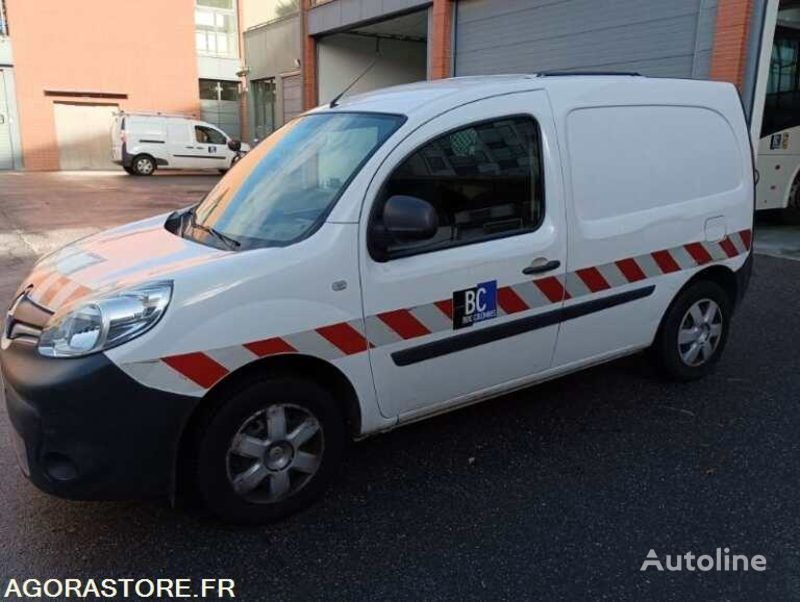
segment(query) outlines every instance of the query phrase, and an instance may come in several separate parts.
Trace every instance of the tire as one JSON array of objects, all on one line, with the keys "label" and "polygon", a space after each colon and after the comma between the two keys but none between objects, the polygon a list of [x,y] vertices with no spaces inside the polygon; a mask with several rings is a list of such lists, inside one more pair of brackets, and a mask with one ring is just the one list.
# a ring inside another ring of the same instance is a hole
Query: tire
[{"label": "tire", "polygon": [[153,158],[148,155],[143,154],[135,156],[131,163],[131,168],[134,174],[138,176],[152,176],[156,169],[156,164]]},{"label": "tire", "polygon": [[787,225],[796,225],[800,224],[800,174],[798,174],[792,184],[789,195],[788,206],[780,211],[780,223]]},{"label": "tire", "polygon": [[136,175],[134,170],[133,170],[132,166],[123,166],[123,169],[130,175]]},{"label": "tire", "polygon": [[225,521],[246,524],[257,524],[275,521],[305,508],[319,497],[337,474],[347,435],[345,422],[332,396],[325,390],[314,383],[290,377],[276,378],[252,381],[236,391],[210,415],[198,431],[196,467],[196,490],[207,508]]},{"label": "tire", "polygon": [[239,155],[235,155],[232,159],[229,167],[227,168],[223,168],[218,170],[220,174],[224,175],[225,174],[236,165],[241,158],[241,156]]},{"label": "tire", "polygon": [[721,357],[728,339],[733,307],[733,303],[724,289],[714,282],[702,280],[691,285],[679,293],[665,314],[658,334],[652,349],[658,366],[663,375],[672,380],[685,382],[696,380],[705,376],[711,372]]}]

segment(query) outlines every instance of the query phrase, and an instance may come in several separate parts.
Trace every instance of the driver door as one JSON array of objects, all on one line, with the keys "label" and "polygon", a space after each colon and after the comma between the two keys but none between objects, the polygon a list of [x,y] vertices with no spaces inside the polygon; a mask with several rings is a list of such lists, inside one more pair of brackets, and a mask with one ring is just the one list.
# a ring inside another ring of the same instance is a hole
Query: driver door
[{"label": "driver door", "polygon": [[229,166],[228,156],[227,139],[223,133],[216,129],[204,125],[194,124],[193,131],[194,138],[192,146],[193,148],[187,153],[191,155],[189,167],[196,169],[218,168],[222,169]]},{"label": "driver door", "polygon": [[[545,92],[531,91],[474,102],[451,111],[423,125],[395,148],[379,169],[367,193],[362,225],[361,275],[367,339],[373,345],[369,353],[381,411],[386,416],[408,419],[527,381],[550,368],[559,326],[556,317],[564,299],[563,277],[566,260],[566,235],[562,188],[552,117]],[[375,250],[374,232],[380,231],[383,203],[393,195],[414,196],[435,206],[440,224],[431,240],[391,243],[384,254]]]}]

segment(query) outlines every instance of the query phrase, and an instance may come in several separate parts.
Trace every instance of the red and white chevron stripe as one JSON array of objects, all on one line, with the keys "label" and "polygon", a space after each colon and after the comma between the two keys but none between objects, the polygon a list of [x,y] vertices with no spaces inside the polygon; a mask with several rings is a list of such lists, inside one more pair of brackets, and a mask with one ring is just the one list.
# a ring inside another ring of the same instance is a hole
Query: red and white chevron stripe
[{"label": "red and white chevron stripe", "polygon": [[[208,389],[231,372],[259,358],[282,353],[301,353],[331,360],[363,352],[369,349],[452,329],[452,299],[445,299],[422,305],[385,312],[369,316],[365,319],[328,325],[309,330],[233,346],[166,357],[159,362],[146,362],[138,366],[129,365],[125,367],[132,376],[161,383],[162,388],[180,392],[195,393]],[[562,275],[529,280],[499,288],[497,292],[498,314],[510,315],[605,291],[633,283],[735,257],[749,251],[752,240],[751,230],[745,230],[728,236],[720,242],[697,242],[581,269]]]}]

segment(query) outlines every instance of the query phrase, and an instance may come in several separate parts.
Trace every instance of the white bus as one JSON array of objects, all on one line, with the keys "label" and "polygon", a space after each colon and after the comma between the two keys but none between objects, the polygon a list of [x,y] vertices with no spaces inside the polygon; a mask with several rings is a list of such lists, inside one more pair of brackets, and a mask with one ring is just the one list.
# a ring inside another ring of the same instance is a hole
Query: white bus
[{"label": "white bus", "polygon": [[767,92],[757,165],[760,178],[757,187],[756,210],[776,209],[784,211],[793,221],[800,217],[800,30],[792,23],[781,21],[777,26],[774,39]]}]

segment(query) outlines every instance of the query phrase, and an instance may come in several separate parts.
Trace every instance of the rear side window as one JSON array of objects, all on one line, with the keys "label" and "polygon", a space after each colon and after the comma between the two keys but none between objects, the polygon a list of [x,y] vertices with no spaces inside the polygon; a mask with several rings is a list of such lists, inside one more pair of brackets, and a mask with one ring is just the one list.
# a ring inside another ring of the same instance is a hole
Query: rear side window
[{"label": "rear side window", "polygon": [[737,189],[743,182],[742,157],[737,140],[730,125],[719,113],[700,107],[658,106],[636,106],[632,107],[606,107],[579,109],[569,114],[567,127],[575,209],[582,220],[597,220],[689,202],[702,202],[705,198]]},{"label": "rear side window", "polygon": [[544,206],[539,127],[530,116],[518,116],[477,123],[438,137],[416,151],[397,167],[386,183],[381,195],[382,203],[394,195],[407,195],[417,197],[431,203],[438,212],[439,228],[434,238],[427,241],[390,245],[389,254],[394,257],[443,249],[532,231],[538,227],[543,216]]}]

